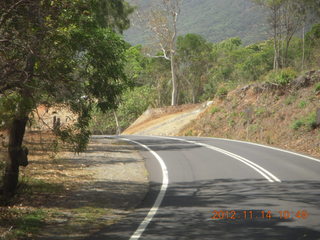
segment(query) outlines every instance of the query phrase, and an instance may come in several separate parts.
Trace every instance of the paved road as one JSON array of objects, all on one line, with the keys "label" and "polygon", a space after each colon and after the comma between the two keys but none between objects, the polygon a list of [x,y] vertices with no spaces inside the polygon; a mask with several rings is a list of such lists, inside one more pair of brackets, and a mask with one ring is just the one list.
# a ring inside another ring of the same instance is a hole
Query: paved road
[{"label": "paved road", "polygon": [[[146,240],[233,239],[262,239],[289,240],[308,239],[313,240],[320,239],[320,160],[308,158],[286,152],[251,144],[220,139],[198,138],[188,138],[180,139],[153,137],[126,136],[126,138],[140,144],[139,148],[146,159],[146,165],[150,174],[151,188],[150,192],[138,210],[124,222],[94,235],[89,239],[137,239]],[[168,179],[168,186],[163,182],[166,174],[167,169]],[[164,166],[158,162],[163,160]],[[155,207],[151,212],[150,207]]]}]

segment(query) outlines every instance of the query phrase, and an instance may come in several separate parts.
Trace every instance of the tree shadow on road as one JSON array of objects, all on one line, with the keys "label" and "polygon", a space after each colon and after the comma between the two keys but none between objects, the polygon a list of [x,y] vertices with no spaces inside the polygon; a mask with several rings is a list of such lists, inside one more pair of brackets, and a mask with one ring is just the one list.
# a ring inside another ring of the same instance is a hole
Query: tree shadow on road
[{"label": "tree shadow on road", "polygon": [[[320,194],[319,190],[320,182],[312,181],[292,181],[279,183],[269,183],[264,180],[245,180],[219,179],[212,181],[202,181],[191,183],[177,183],[169,187],[164,200],[158,212],[140,239],[151,240],[162,239],[166,240],[177,239],[181,240],[194,239],[247,239],[251,240],[262,239],[286,239],[291,240],[306,239],[313,240],[320,239],[320,209],[319,204]],[[135,213],[129,216],[126,220],[103,231],[98,232],[86,239],[98,240],[107,239],[128,239],[150,209],[144,205],[137,209]],[[219,211],[236,211],[235,219],[212,219],[214,210]],[[155,198],[159,185],[154,184],[149,194],[149,208],[152,203],[151,198]],[[298,211],[307,210],[309,215],[306,219],[298,218]],[[279,211],[290,211],[290,218],[284,218]],[[271,218],[262,216],[262,211],[271,213]],[[252,218],[250,215],[252,210]]]}]

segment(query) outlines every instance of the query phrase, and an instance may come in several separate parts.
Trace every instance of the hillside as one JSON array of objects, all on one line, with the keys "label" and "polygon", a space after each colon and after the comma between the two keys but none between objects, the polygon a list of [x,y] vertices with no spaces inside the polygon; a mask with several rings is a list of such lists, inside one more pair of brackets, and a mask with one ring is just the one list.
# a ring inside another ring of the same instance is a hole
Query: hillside
[{"label": "hillside", "polygon": [[[210,41],[217,42],[232,37],[240,37],[245,44],[253,43],[267,38],[267,33],[265,23],[266,16],[261,9],[253,5],[250,0],[184,0],[182,7],[180,19],[178,25],[179,35],[183,35],[187,33],[195,33],[203,36]],[[133,45],[147,43],[147,34],[143,31],[143,27],[138,24],[133,17],[133,25],[125,34],[126,39]],[[138,10],[142,12],[148,11],[148,10],[157,0],[129,0],[129,2],[134,5],[138,5]]]},{"label": "hillside", "polygon": [[209,105],[205,104],[189,104],[191,105],[172,106],[161,108],[153,109],[149,109],[142,114],[133,124],[122,133],[124,135],[128,135],[132,134],[139,135],[159,135],[166,136],[175,135],[183,129],[187,125],[192,121],[196,119]]},{"label": "hillside", "polygon": [[[138,124],[139,128],[130,128],[124,134],[138,134],[142,132],[146,135],[176,135],[227,138],[255,142],[278,147],[315,156],[320,157],[320,126],[315,125],[320,122],[319,115],[317,120],[316,112],[320,110],[320,71],[316,71],[308,73],[294,80],[287,86],[278,86],[268,83],[257,83],[238,88],[232,91],[223,99],[219,98],[215,98],[212,104],[194,118],[179,131],[169,131],[168,128],[175,129],[172,124],[168,124],[168,119],[177,118],[187,113],[183,111],[171,112],[167,114],[156,115],[149,117]],[[181,126],[182,121],[176,121],[176,128]]]},{"label": "hillside", "polygon": [[225,99],[215,99],[211,107],[197,119],[189,124],[185,129],[180,132],[180,135],[190,136],[207,136],[234,139],[260,143],[279,147],[320,157],[320,113],[316,116],[320,109],[320,71],[312,73],[302,76],[292,82],[290,86],[284,87],[278,87],[267,84],[254,84],[239,88],[229,93]]}]

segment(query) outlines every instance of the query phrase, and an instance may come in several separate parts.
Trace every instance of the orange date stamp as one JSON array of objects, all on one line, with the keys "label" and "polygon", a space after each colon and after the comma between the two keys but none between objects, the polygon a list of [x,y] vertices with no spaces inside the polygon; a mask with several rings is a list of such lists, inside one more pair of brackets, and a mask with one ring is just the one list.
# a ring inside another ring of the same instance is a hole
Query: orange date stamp
[{"label": "orange date stamp", "polygon": [[211,219],[218,220],[228,219],[233,220],[241,219],[245,220],[266,219],[266,220],[275,219],[281,220],[294,219],[300,220],[300,219],[304,220],[308,218],[309,214],[307,210],[298,210],[294,211],[284,210],[277,211],[265,210],[214,210],[212,213]]}]

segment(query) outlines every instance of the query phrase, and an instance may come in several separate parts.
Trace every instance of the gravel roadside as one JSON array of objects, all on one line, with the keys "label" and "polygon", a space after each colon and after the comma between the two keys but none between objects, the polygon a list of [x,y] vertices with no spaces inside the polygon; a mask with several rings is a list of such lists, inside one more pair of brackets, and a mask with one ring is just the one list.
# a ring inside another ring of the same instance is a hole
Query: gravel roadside
[{"label": "gravel roadside", "polygon": [[[122,141],[96,137],[93,137],[86,152],[79,155],[74,155],[70,153],[64,154],[62,161],[68,165],[81,168],[82,175],[68,173],[71,186],[66,188],[66,194],[58,198],[52,199],[45,204],[49,211],[49,217],[46,221],[46,225],[41,231],[36,239],[43,240],[71,240],[83,239],[104,228],[120,221],[133,211],[138,204],[143,200],[149,188],[148,177],[143,157],[138,152],[136,146],[127,143]],[[74,178],[76,187],[72,182]]]}]

